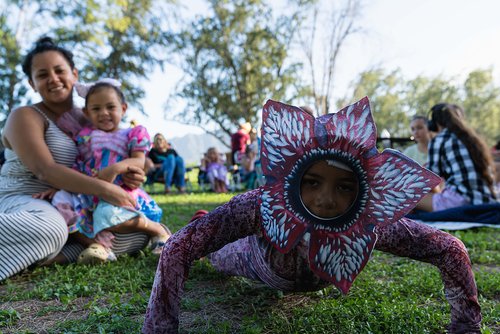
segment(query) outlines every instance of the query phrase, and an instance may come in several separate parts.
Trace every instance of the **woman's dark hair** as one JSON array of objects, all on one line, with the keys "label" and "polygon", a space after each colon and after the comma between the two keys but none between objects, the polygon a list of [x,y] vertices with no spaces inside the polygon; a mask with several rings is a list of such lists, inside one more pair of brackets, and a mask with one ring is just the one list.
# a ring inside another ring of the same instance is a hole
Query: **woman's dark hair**
[{"label": "woman's dark hair", "polygon": [[43,37],[36,41],[33,49],[28,52],[24,59],[22,63],[22,68],[23,72],[27,75],[29,79],[32,79],[31,74],[33,57],[38,54],[49,51],[55,51],[60,53],[66,60],[73,70],[75,66],[73,59],[73,54],[69,51],[59,46],[49,37]]},{"label": "woman's dark hair", "polygon": [[494,176],[494,165],[492,156],[489,148],[482,138],[470,127],[465,124],[464,115],[464,110],[458,105],[446,103],[441,103],[434,105],[431,109],[431,121],[438,125],[448,129],[450,132],[454,133],[467,149],[476,170],[486,181],[494,197],[495,195],[493,174]]},{"label": "woman's dark hair", "polygon": [[123,93],[120,88],[109,83],[105,82],[97,82],[96,84],[92,85],[88,91],[86,96],[85,99],[85,106],[87,106],[88,100],[91,95],[104,88],[110,88],[114,90],[119,98],[121,103],[124,104],[126,103],[125,97]]}]

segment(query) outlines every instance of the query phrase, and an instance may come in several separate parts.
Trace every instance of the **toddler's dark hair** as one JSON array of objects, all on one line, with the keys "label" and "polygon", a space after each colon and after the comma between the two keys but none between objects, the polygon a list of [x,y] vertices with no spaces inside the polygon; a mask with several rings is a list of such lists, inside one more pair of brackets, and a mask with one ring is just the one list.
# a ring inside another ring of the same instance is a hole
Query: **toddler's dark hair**
[{"label": "toddler's dark hair", "polygon": [[121,103],[124,104],[126,103],[125,97],[121,89],[109,83],[105,82],[98,82],[92,86],[91,87],[88,92],[85,98],[85,105],[86,107],[88,102],[89,96],[90,96],[95,93],[101,89],[106,88],[110,88],[114,90],[119,98]]}]

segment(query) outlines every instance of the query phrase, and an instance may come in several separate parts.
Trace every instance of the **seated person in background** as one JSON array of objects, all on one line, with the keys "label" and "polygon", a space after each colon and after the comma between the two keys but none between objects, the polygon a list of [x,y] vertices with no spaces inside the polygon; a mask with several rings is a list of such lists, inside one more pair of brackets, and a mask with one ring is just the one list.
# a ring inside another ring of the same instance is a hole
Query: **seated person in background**
[{"label": "seated person in background", "polygon": [[495,192],[494,182],[495,168],[490,150],[482,139],[465,123],[463,109],[455,104],[442,103],[434,105],[431,109],[431,120],[429,124],[429,130],[437,132],[437,136],[430,141],[429,148],[428,168],[443,178],[445,182],[443,191],[439,193],[429,193],[417,204],[417,209],[430,212],[443,210],[470,204],[477,205],[497,202],[498,197]]},{"label": "seated person in background", "polygon": [[500,192],[500,141],[499,139],[494,147],[493,146],[492,152],[496,170],[496,180],[497,186],[496,184],[497,190],[497,194],[499,194]]},{"label": "seated person in background", "polygon": [[228,190],[228,185],[229,187],[227,176],[228,171],[225,165],[224,159],[219,152],[216,147],[212,147],[208,149],[201,162],[200,170],[206,171],[206,176],[210,184],[213,191],[217,193],[226,193]]},{"label": "seated person in background", "polygon": [[412,119],[410,123],[411,132],[414,140],[416,143],[406,148],[402,153],[416,161],[423,166],[427,166],[428,152],[428,144],[431,138],[427,125],[427,117],[419,115],[415,115]]},{"label": "seated person in background", "polygon": [[170,145],[162,134],[158,133],[154,136],[153,147],[148,154],[148,158],[152,161],[145,164],[149,167],[147,172],[150,182],[161,179],[163,178],[164,186],[164,193],[170,193],[171,186],[174,184],[180,193],[185,193],[185,175],[186,171],[182,157],[178,155],[176,151],[170,147]]},{"label": "seated person in background", "polygon": [[237,132],[231,135],[231,154],[234,164],[239,164],[242,157],[245,153],[246,146],[250,144],[250,134],[252,127],[250,123],[246,122],[239,125],[239,128]]},{"label": "seated person in background", "polygon": [[245,183],[246,189],[254,189],[255,182],[257,174],[255,166],[257,159],[257,151],[254,146],[246,146],[245,154],[241,157],[240,168],[240,172],[241,182]]}]

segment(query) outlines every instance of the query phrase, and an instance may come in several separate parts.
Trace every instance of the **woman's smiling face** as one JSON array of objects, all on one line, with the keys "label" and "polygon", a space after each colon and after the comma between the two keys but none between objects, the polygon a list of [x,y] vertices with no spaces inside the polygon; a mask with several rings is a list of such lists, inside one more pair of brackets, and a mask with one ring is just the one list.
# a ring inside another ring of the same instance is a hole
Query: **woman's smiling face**
[{"label": "woman's smiling face", "polygon": [[67,101],[72,98],[72,92],[73,86],[78,78],[78,73],[76,69],[72,68],[62,54],[56,51],[47,51],[38,54],[33,57],[31,71],[31,78],[29,82],[33,89],[40,94],[44,102],[51,104],[55,104]]}]

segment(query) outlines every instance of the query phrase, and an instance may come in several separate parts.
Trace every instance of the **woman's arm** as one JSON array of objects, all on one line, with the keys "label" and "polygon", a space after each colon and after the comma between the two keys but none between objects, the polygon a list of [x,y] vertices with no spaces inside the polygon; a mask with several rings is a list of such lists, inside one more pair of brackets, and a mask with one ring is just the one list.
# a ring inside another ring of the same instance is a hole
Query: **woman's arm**
[{"label": "woman's arm", "polygon": [[189,224],[169,238],[165,246],[160,259],[147,310],[143,333],[177,333],[180,301],[185,281],[188,275],[190,267],[193,261],[219,249],[232,242],[258,232],[260,227],[260,215],[258,205],[259,189],[235,197],[229,202]]},{"label": "woman's arm", "polygon": [[40,114],[30,107],[22,107],[12,112],[9,116],[5,126],[3,135],[7,146],[15,151],[22,163],[40,180],[47,183],[53,187],[59,189],[63,189],[72,192],[94,195],[104,199],[113,204],[120,206],[135,206],[135,201],[129,194],[119,187],[104,181],[94,178],[89,177],[67,167],[55,162],[44,138],[46,126],[46,121]]}]

